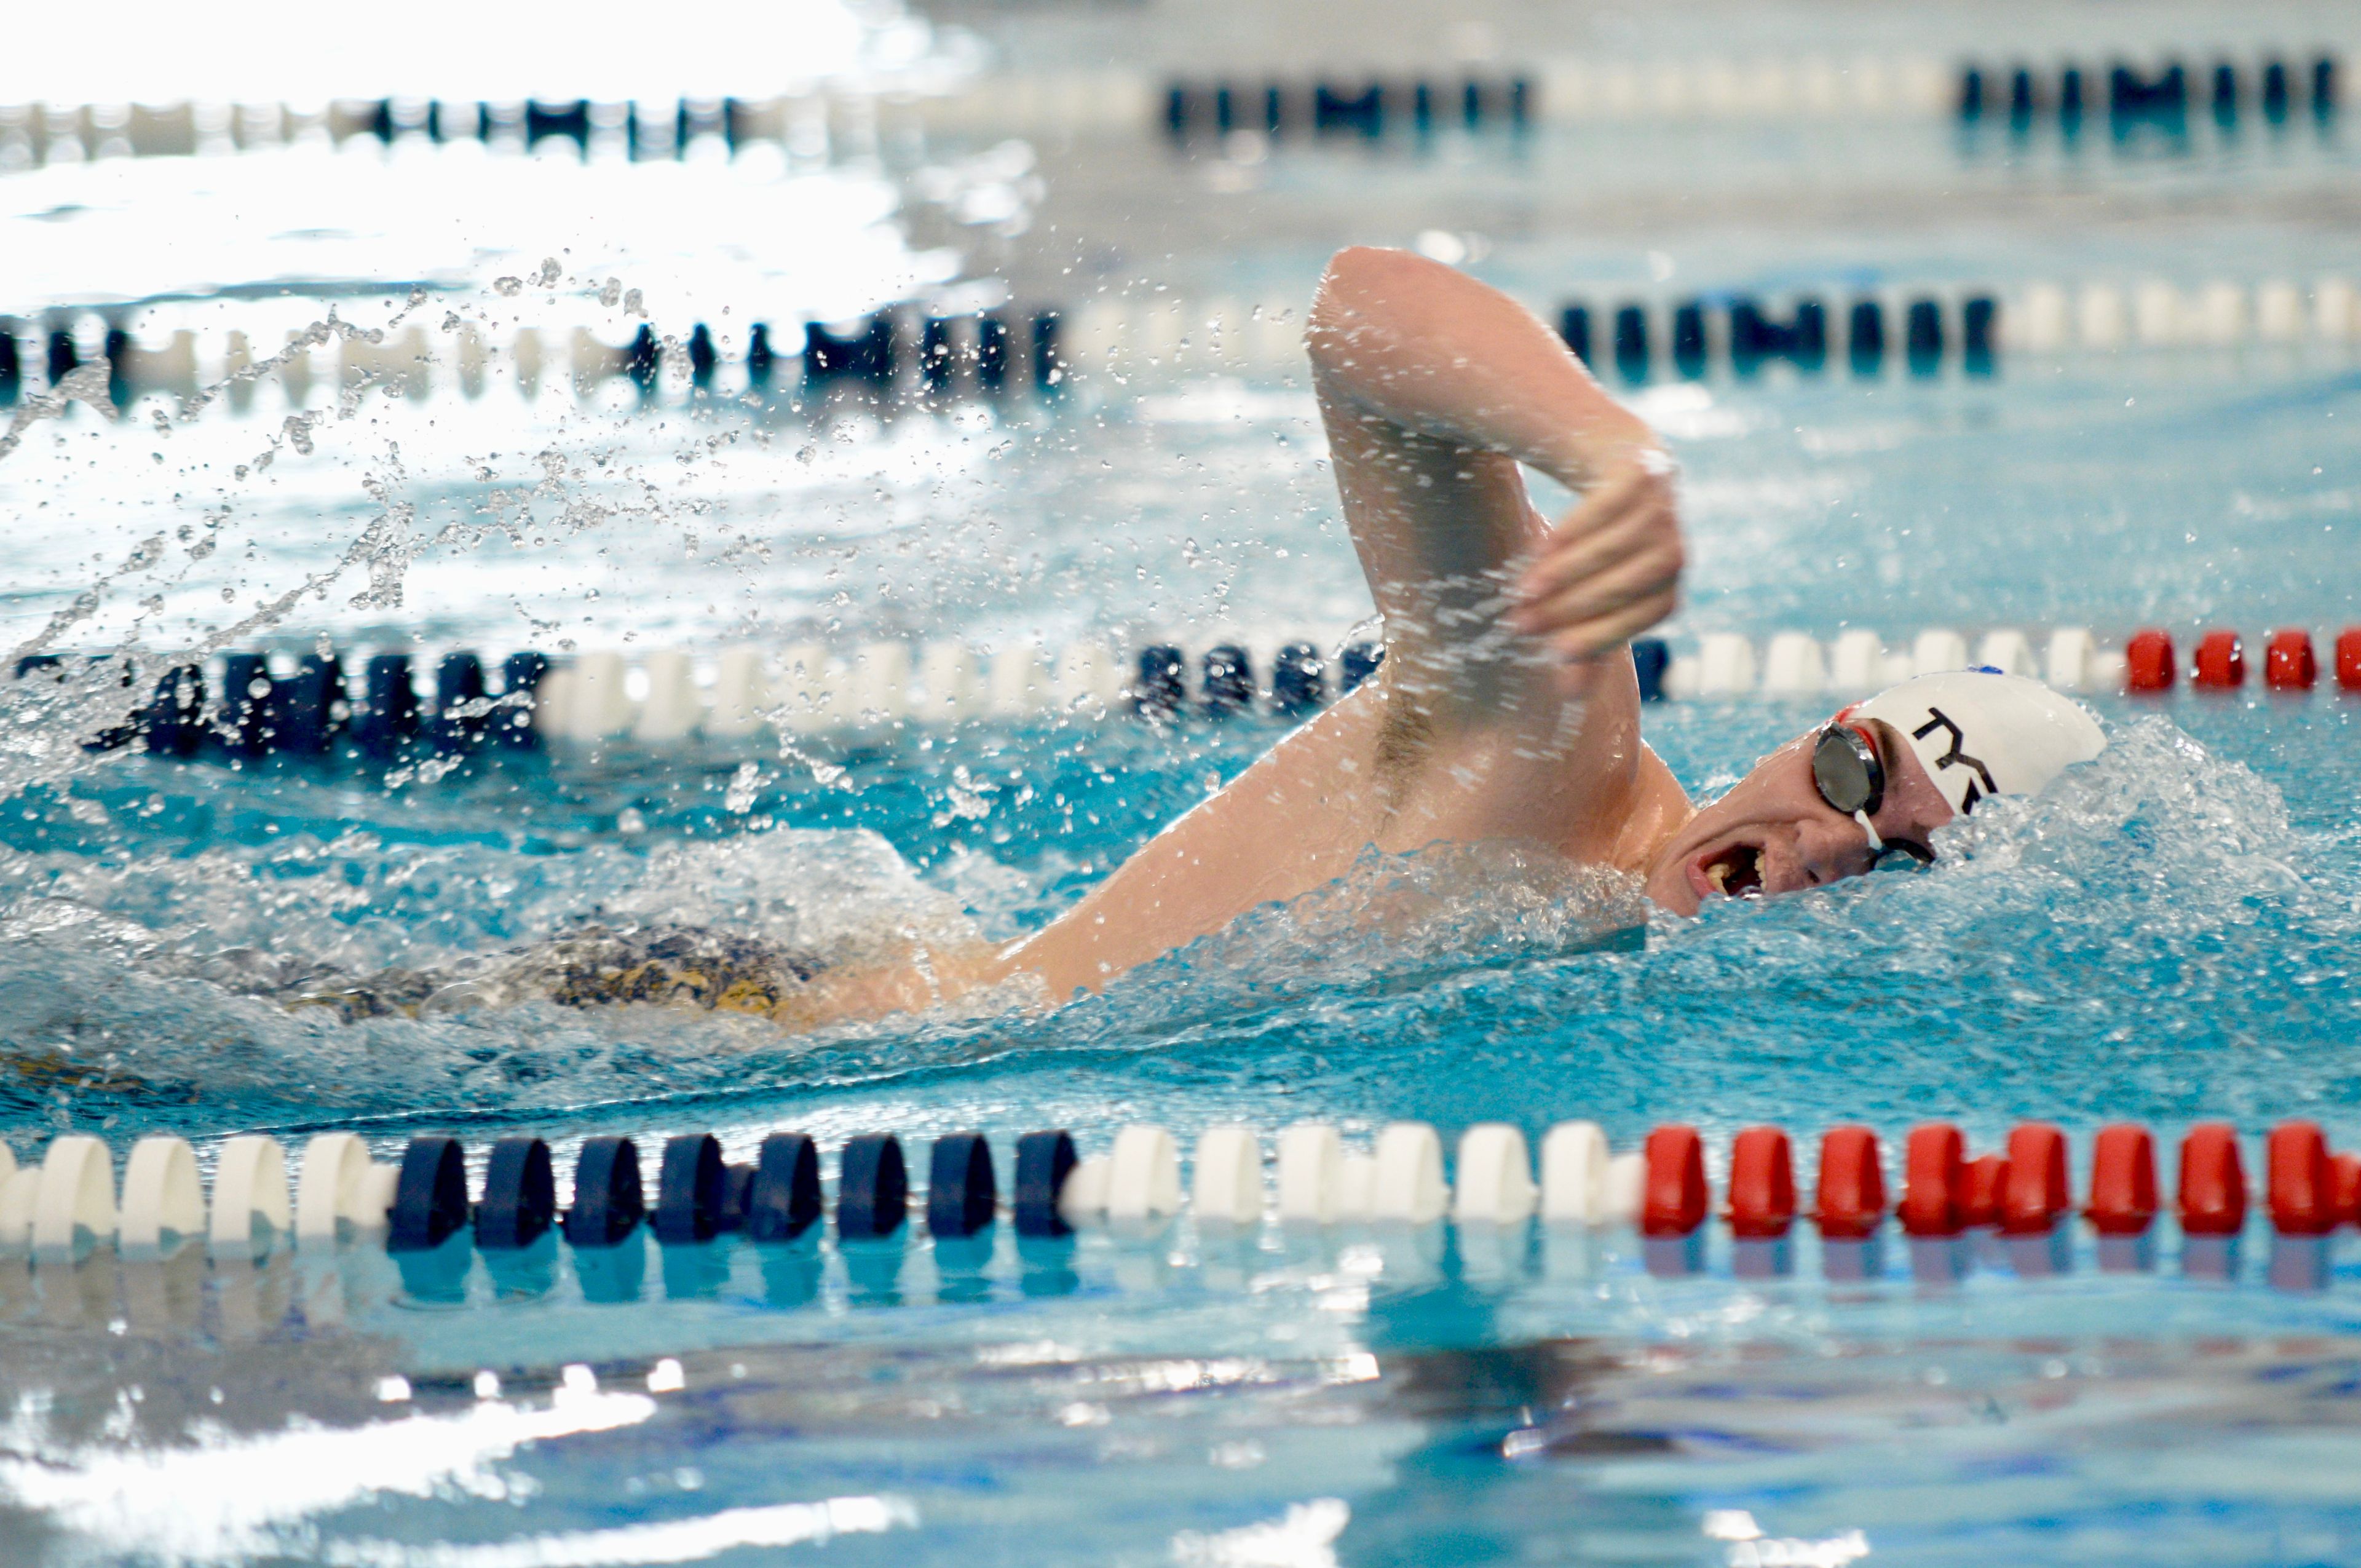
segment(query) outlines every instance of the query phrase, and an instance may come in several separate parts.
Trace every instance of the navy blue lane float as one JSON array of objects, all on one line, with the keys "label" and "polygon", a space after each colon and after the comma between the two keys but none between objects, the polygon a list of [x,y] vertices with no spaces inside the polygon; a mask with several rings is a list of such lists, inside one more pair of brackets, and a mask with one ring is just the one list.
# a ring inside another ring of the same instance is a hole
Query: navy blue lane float
[{"label": "navy blue lane float", "polygon": [[269,751],[272,685],[264,655],[251,652],[232,652],[225,656],[220,704],[214,727],[226,751],[234,756],[258,757]]},{"label": "navy blue lane float", "polygon": [[616,1245],[638,1228],[644,1215],[642,1184],[636,1145],[629,1136],[601,1135],[587,1139],[577,1159],[573,1204],[566,1212],[563,1225],[565,1239],[576,1248],[594,1248]]},{"label": "navy blue lane float", "polygon": [[997,1186],[989,1144],[980,1134],[958,1133],[938,1139],[932,1146],[929,1164],[929,1187],[927,1212],[928,1232],[938,1237],[961,1237],[974,1234],[994,1222],[997,1212]]},{"label": "navy blue lane float", "polygon": [[141,737],[146,750],[151,755],[187,757],[197,754],[207,733],[204,713],[205,685],[203,669],[194,665],[181,665],[169,670],[157,684],[154,696],[142,715],[135,718],[133,733]]},{"label": "navy blue lane float", "polygon": [[[1750,294],[1676,300],[1670,308],[1665,357],[1678,379],[1705,380],[1723,363],[1740,379],[1752,378],[1773,362],[1784,362],[1806,376],[1824,373],[1833,350],[1830,304],[1816,295],[1796,299],[1783,316],[1768,303]],[[1905,300],[1899,312],[1904,366],[1913,378],[1937,378],[1953,364],[1969,376],[1993,376],[1999,364],[1999,305],[1995,296],[1979,293],[1961,299],[1955,310],[1931,297]],[[1585,364],[1635,386],[1653,380],[1658,371],[1656,341],[1648,307],[1628,302],[1614,308],[1609,340],[1602,345],[1594,340],[1595,310],[1585,301],[1563,303],[1557,316],[1560,337]],[[1878,299],[1859,299],[1844,309],[1845,365],[1856,378],[1883,377],[1888,366],[1889,307]]]},{"label": "navy blue lane float", "polygon": [[473,652],[458,651],[445,654],[436,664],[434,713],[430,730],[434,749],[441,754],[472,750],[484,735],[488,688],[481,659]]},{"label": "navy blue lane float", "polygon": [[469,1212],[463,1154],[456,1139],[445,1136],[420,1136],[410,1141],[400,1168],[394,1200],[389,1213],[388,1250],[397,1252],[431,1250],[439,1246],[468,1222]]},{"label": "navy blue lane float", "polygon": [[292,675],[270,681],[269,709],[271,717],[265,739],[272,749],[291,756],[319,756],[331,749],[346,712],[344,674],[341,663],[334,653],[315,652],[302,654]]},{"label": "navy blue lane float", "polygon": [[744,1229],[749,1239],[760,1243],[794,1242],[821,1218],[823,1206],[817,1146],[807,1135],[779,1131],[767,1135],[762,1144],[745,1208]]},{"label": "navy blue lane float", "polygon": [[[342,662],[333,651],[302,654],[292,674],[273,676],[264,654],[240,652],[224,656],[219,700],[209,707],[207,672],[194,663],[169,667],[137,712],[84,743],[93,751],[135,746],[152,756],[255,764],[268,758],[338,759],[380,768],[489,751],[532,751],[544,744],[534,720],[533,696],[554,666],[546,655],[532,651],[512,652],[500,662],[498,693],[482,658],[469,650],[447,652],[435,662],[431,702],[421,697],[412,654],[385,652],[366,661],[358,692],[349,690]],[[1216,645],[1201,656],[1192,700],[1189,660],[1179,647],[1158,643],[1141,650],[1126,698],[1130,713],[1156,721],[1177,721],[1193,715],[1216,720],[1261,710],[1287,718],[1304,718],[1367,682],[1381,665],[1385,651],[1373,641],[1347,644],[1333,663],[1314,643],[1295,641],[1279,648],[1265,689],[1250,652],[1234,642]],[[1659,699],[1668,657],[1660,640],[1640,639],[1633,645],[1643,696]],[[68,666],[58,654],[20,658],[16,677],[62,679]],[[136,690],[139,677],[126,662],[121,681]]]},{"label": "navy blue lane float", "polygon": [[[366,662],[357,691],[349,687],[342,661],[335,652],[302,653],[291,674],[273,675],[267,654],[237,650],[224,654],[217,694],[199,664],[175,664],[156,680],[150,696],[122,724],[90,739],[87,749],[103,751],[135,744],[149,755],[256,762],[270,756],[321,757],[346,746],[366,761],[390,764],[422,750],[446,756],[472,751],[489,740],[509,751],[539,747],[530,698],[552,666],[546,655],[533,651],[514,652],[504,658],[497,697],[478,654],[463,650],[445,653],[435,664],[432,707],[422,701],[412,655],[396,652],[375,654]],[[18,661],[17,679],[65,667],[56,655],[36,655]],[[137,679],[126,663],[126,685]]]},{"label": "navy blue lane float", "polygon": [[1030,1240],[1066,1236],[1071,1231],[1058,1207],[1059,1193],[1079,1161],[1072,1137],[1061,1129],[1024,1134],[1017,1145],[1012,1217],[1017,1235]]},{"label": "navy blue lane float", "polygon": [[[574,1249],[596,1251],[628,1242],[644,1224],[664,1247],[695,1246],[733,1233],[764,1245],[796,1243],[827,1217],[818,1147],[806,1134],[783,1130],[765,1135],[752,1164],[730,1165],[713,1134],[693,1133],[665,1139],[653,1208],[643,1203],[639,1146],[627,1135],[586,1138],[575,1161],[573,1202],[559,1212],[555,1162],[546,1141],[528,1135],[503,1135],[487,1152],[481,1198],[470,1205],[463,1147],[455,1137],[433,1134],[412,1138],[399,1166],[386,1245],[397,1254],[434,1250],[471,1225],[476,1248],[490,1252],[526,1249],[555,1229]],[[912,1196],[905,1151],[895,1136],[880,1133],[851,1137],[840,1150],[834,1216],[839,1239],[856,1242],[892,1239],[908,1224]],[[1001,1218],[1001,1192],[993,1150],[983,1134],[959,1131],[936,1139],[928,1152],[927,1230],[937,1238],[976,1237]],[[1027,1134],[1017,1139],[1009,1213],[1018,1236],[1038,1239],[1071,1234],[1058,1209],[1059,1192],[1078,1164],[1073,1141],[1063,1130]]]},{"label": "navy blue lane float", "polygon": [[2190,116],[2202,109],[2224,131],[2235,130],[2249,115],[2275,126],[2286,125],[2301,107],[2323,126],[2336,120],[2341,107],[2341,61],[2323,53],[2306,60],[2270,55],[2250,61],[2216,59],[2208,63],[2170,59],[2150,68],[2116,59],[2103,63],[2069,62],[2053,68],[1971,62],[1960,70],[1957,100],[1959,118],[1969,127],[2000,119],[2019,135],[2048,123],[2069,137],[2080,131],[2086,115],[2105,114],[2111,132],[2120,140],[2156,131],[2171,137],[2185,134]]},{"label": "navy blue lane float", "polygon": [[756,102],[729,97],[683,99],[668,104],[641,101],[611,102],[581,98],[531,99],[523,101],[364,100],[340,102],[331,107],[328,130],[335,141],[368,137],[386,143],[422,137],[434,143],[514,138],[543,153],[569,145],[578,157],[588,158],[595,148],[621,149],[634,161],[676,159],[699,137],[719,137],[732,149],[749,141],[778,139],[775,116]]},{"label": "navy blue lane float", "polygon": [[[913,395],[934,402],[969,394],[995,398],[1027,389],[1054,400],[1071,372],[1062,352],[1063,313],[1054,307],[998,309],[942,316],[906,302],[844,323],[802,322],[784,324],[788,343],[800,334],[800,378],[787,392],[792,407],[851,395],[880,402]],[[627,343],[609,348],[610,367],[649,398],[658,393],[669,340],[652,324],[642,323]],[[155,386],[136,340],[115,329],[104,340],[112,400],[121,409]],[[682,341],[693,387],[710,392],[725,359],[711,325],[698,321]],[[742,362],[748,386],[762,391],[773,388],[779,353],[772,323],[754,323],[749,329]],[[0,407],[15,404],[23,389],[26,355],[8,317],[0,315]],[[46,340],[47,384],[54,386],[82,362],[70,334],[58,331]],[[480,388],[463,379],[463,392],[472,398]]]},{"label": "navy blue lane float", "polygon": [[545,1141],[527,1135],[497,1139],[490,1151],[486,1170],[483,1200],[475,1210],[475,1242],[479,1250],[521,1249],[531,1245],[551,1229],[556,1212],[552,1155]]},{"label": "navy blue lane float", "polygon": [[1273,663],[1271,689],[1271,709],[1283,717],[1297,718],[1306,716],[1323,707],[1326,701],[1326,663],[1314,644],[1294,641],[1280,647]]},{"label": "navy blue lane float", "polygon": [[898,1139],[891,1135],[874,1134],[855,1136],[840,1151],[837,1213],[837,1231],[842,1240],[880,1239],[895,1234],[906,1221],[908,1194],[906,1161]]},{"label": "navy blue lane float", "polygon": [[1186,702],[1185,661],[1182,652],[1175,646],[1158,644],[1142,649],[1137,663],[1137,678],[1132,689],[1134,712],[1145,717],[1170,717],[1179,715]]},{"label": "navy blue lane float", "polygon": [[1235,644],[1219,644],[1206,651],[1201,665],[1201,702],[1208,717],[1224,717],[1251,708],[1257,693],[1252,661],[1245,649]]},{"label": "navy blue lane float", "polygon": [[1297,137],[1378,138],[1391,135],[1427,136],[1444,128],[1526,130],[1536,113],[1535,88],[1527,77],[1466,77],[1451,78],[1173,81],[1166,87],[1163,127],[1177,144],[1245,130],[1280,138]]},{"label": "navy blue lane float", "polygon": [[657,1204],[652,1216],[652,1226],[659,1241],[669,1245],[709,1241],[724,1228],[728,1178],[718,1140],[708,1133],[671,1137],[665,1144],[662,1160]]}]

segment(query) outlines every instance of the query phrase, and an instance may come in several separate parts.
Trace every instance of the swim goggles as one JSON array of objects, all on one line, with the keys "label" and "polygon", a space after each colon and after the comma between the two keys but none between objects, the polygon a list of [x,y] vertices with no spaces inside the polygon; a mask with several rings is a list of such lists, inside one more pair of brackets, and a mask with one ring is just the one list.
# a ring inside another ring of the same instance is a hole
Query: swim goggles
[{"label": "swim goggles", "polygon": [[1851,817],[1862,828],[1872,852],[1882,856],[1890,850],[1903,853],[1922,863],[1931,862],[1932,855],[1920,846],[1902,840],[1889,845],[1877,832],[1870,820],[1883,802],[1887,778],[1885,765],[1872,735],[1866,729],[1834,721],[1817,736],[1811,755],[1814,782],[1823,800],[1834,809]]}]

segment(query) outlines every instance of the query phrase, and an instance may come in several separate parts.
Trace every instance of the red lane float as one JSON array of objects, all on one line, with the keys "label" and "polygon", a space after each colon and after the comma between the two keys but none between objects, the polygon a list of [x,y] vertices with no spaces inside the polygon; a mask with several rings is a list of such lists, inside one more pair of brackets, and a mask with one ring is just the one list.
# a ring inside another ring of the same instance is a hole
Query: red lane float
[{"label": "red lane float", "polygon": [[2318,678],[2318,663],[2310,632],[2300,629],[2283,629],[2273,631],[2266,647],[2265,684],[2274,691],[2312,691]]},{"label": "red lane float", "polygon": [[2243,639],[2236,631],[2219,629],[2204,632],[2196,653],[2193,673],[2193,684],[2201,688],[2216,689],[2235,689],[2242,686],[2246,677],[2246,662]]},{"label": "red lane float", "polygon": [[1887,1207],[1878,1142],[1872,1130],[1858,1125],[1831,1128],[1824,1134],[1820,1147],[1815,1217],[1825,1237],[1857,1240],[1872,1234],[1883,1221]]},{"label": "red lane float", "polygon": [[2136,693],[2170,690],[2177,678],[2175,651],[2169,634],[2160,630],[2147,628],[2136,632],[2125,645],[2126,689]]},{"label": "red lane float", "polygon": [[1961,1218],[1969,1227],[1995,1227],[2002,1223],[2005,1190],[2010,1179],[2010,1163],[2006,1156],[1995,1154],[1980,1157],[1966,1165],[1964,1176],[1964,1195],[1961,1206]]},{"label": "red lane float", "polygon": [[2336,1218],[2340,1223],[2361,1225],[2361,1154],[2335,1154],[2331,1160]]},{"label": "red lane float", "polygon": [[1650,1133],[1644,1146],[1645,1176],[1641,1220],[1641,1230],[1646,1235],[1680,1236],[1695,1232],[1706,1218],[1708,1203],[1700,1136],[1695,1128],[1684,1125],[1660,1126]]},{"label": "red lane float", "polygon": [[1733,1142],[1729,1186],[1729,1221],[1734,1236],[1748,1239],[1771,1239],[1787,1234],[1797,1210],[1789,1136],[1780,1128],[1764,1126],[1742,1130]]},{"label": "red lane float", "polygon": [[2361,627],[2350,627],[2339,633],[2335,647],[2335,676],[2338,686],[2345,692],[2361,692]]},{"label": "red lane float", "polygon": [[2334,1229],[2339,1220],[2334,1175],[2325,1138],[2316,1124],[2290,1120],[2273,1128],[2267,1144],[2267,1187],[2268,1206],[2274,1226],[2281,1233],[2296,1235],[2322,1235]]},{"label": "red lane float", "polygon": [[2085,1212],[2095,1231],[2107,1235],[2137,1235],[2148,1231],[2158,1211],[2158,1190],[2153,1139],[2147,1129],[2134,1124],[2113,1124],[2101,1129],[2094,1142],[2091,1180]]},{"label": "red lane float", "polygon": [[2001,1224],[2005,1233],[2017,1234],[2037,1234],[2050,1230],[2071,1208],[2066,1140],[2062,1130],[2049,1124],[2023,1124],[2011,1130],[2007,1152],[2008,1175],[2003,1189]]},{"label": "red lane float", "polygon": [[2190,1130],[2181,1146],[2179,1192],[2181,1228],[2190,1234],[2234,1235],[2243,1228],[2246,1207],[2246,1186],[2235,1129],[2227,1124],[2200,1124]]},{"label": "red lane float", "polygon": [[1954,1125],[1930,1123],[1913,1129],[1906,1140],[1905,1189],[1899,1214],[1904,1230],[1913,1235],[1940,1237],[1959,1234],[1967,1223],[1964,1212],[1967,1190],[1963,1136]]}]

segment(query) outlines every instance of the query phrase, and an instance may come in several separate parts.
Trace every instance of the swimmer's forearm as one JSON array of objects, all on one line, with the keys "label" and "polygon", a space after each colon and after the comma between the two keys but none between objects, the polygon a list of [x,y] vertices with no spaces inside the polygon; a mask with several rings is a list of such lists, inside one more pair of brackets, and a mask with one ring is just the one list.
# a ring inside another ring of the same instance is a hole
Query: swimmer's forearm
[{"label": "swimmer's forearm", "polygon": [[1408,252],[1356,247],[1333,258],[1315,298],[1307,332],[1308,349],[1323,392],[1403,428],[1476,449],[1502,452],[1574,488],[1584,488],[1601,472],[1658,444],[1645,422],[1610,399],[1553,332],[1515,301],[1464,274]]}]

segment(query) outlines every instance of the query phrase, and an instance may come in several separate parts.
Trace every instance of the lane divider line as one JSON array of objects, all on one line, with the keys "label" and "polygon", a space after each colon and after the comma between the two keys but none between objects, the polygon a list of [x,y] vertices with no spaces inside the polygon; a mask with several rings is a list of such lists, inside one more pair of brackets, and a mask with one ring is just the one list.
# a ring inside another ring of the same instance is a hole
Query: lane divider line
[{"label": "lane divider line", "polygon": [[[1152,293],[939,313],[919,301],[888,304],[850,323],[754,322],[742,333],[697,321],[685,334],[642,322],[626,343],[610,345],[584,324],[563,330],[522,326],[497,344],[471,322],[435,334],[416,323],[390,333],[338,325],[328,345],[294,327],[266,367],[292,407],[308,407],[318,386],[422,400],[442,386],[474,400],[497,377],[529,399],[561,384],[587,400],[624,381],[645,401],[758,397],[775,404],[818,408],[849,399],[937,406],[1027,392],[1051,398],[1082,379],[1132,389],[1212,376],[1293,383],[1305,368],[1297,306]],[[1994,376],[2006,354],[2053,359],[2074,352],[2351,349],[2361,341],[2361,291],[2349,277],[2177,280],[2153,277],[2026,281],[2007,291],[1915,285],[1559,298],[1548,312],[1568,346],[1599,374],[1635,386],[1661,380],[1754,379],[1774,366],[1803,376]],[[63,307],[0,317],[0,406],[55,390],[82,366],[104,363],[117,408],[152,392],[193,404],[216,385],[234,411],[252,407],[260,339],[246,330],[177,326],[172,306],[143,307],[144,338],[120,311]]]},{"label": "lane divider line", "polygon": [[[2136,1124],[2108,1124],[2092,1135],[2084,1201],[2076,1207],[2068,1135],[2048,1122],[2017,1124],[2002,1149],[1971,1159],[1958,1128],[1938,1122],[1909,1132],[1898,1201],[1889,1201],[1877,1135],[1864,1125],[1833,1125],[1818,1140],[1816,1192],[1803,1201],[1788,1133],[1775,1125],[1741,1128],[1728,1143],[1717,1208],[1706,1140],[1690,1125],[1658,1125],[1635,1154],[1613,1156],[1595,1122],[1561,1122],[1544,1135],[1538,1179],[1521,1128],[1480,1122],[1461,1133],[1446,1179],[1444,1141],[1431,1124],[1403,1120],[1379,1127],[1367,1154],[1348,1152],[1335,1125],[1301,1122],[1279,1132],[1267,1168],[1262,1136],[1245,1125],[1217,1124],[1200,1136],[1184,1185],[1180,1141],[1161,1125],[1122,1126],[1105,1153],[1077,1158],[1071,1134],[1051,1130],[1018,1139],[1014,1190],[1003,1204],[990,1141],[972,1131],[944,1135],[929,1150],[927,1189],[914,1193],[901,1141],[893,1134],[860,1134],[840,1148],[832,1207],[824,1198],[817,1147],[806,1134],[770,1133],[752,1164],[730,1165],[713,1134],[675,1135],[662,1145],[654,1203],[640,1199],[638,1146],[624,1136],[587,1139],[576,1160],[571,1201],[561,1209],[549,1145],[530,1134],[501,1136],[486,1150],[481,1191],[470,1198],[460,1142],[443,1135],[413,1136],[394,1166],[370,1164],[352,1134],[321,1133],[304,1146],[291,1205],[282,1146],[266,1135],[239,1135],[220,1146],[207,1206],[191,1145],[169,1135],[141,1138],[126,1161],[119,1212],[108,1146],[90,1135],[59,1135],[32,1167],[0,1147],[10,1198],[0,1248],[31,1253],[39,1267],[72,1266],[109,1242],[128,1256],[202,1241],[216,1261],[262,1258],[277,1245],[376,1238],[391,1252],[434,1251],[465,1230],[478,1251],[515,1251],[557,1230],[573,1248],[594,1251],[627,1241],[644,1223],[661,1246],[690,1246],[739,1232],[760,1243],[792,1243],[832,1213],[839,1238],[869,1243],[900,1236],[916,1218],[936,1237],[970,1237],[1008,1214],[1021,1234],[1053,1237],[1084,1226],[1158,1226],[1184,1213],[1220,1223],[1454,1225],[1632,1224],[1648,1238],[1692,1237],[1718,1216],[1736,1241],[1776,1241],[1806,1223],[1835,1242],[1872,1237],[1892,1217],[1910,1237],[1949,1237],[1987,1227],[2004,1236],[2049,1235],[2078,1212],[2100,1236],[2145,1235],[2163,1213],[2153,1136]],[[2266,1136],[2262,1214],[2282,1234],[2316,1237],[2361,1222],[2361,1157],[2333,1152],[2317,1124],[2290,1119]],[[2251,1205],[2237,1128],[2209,1121],[2185,1132],[2172,1211],[2185,1236],[2234,1236],[2247,1225]]]},{"label": "lane divider line", "polygon": [[[773,657],[754,647],[724,648],[709,663],[680,649],[653,649],[633,668],[618,650],[590,649],[560,662],[531,650],[502,658],[497,694],[474,651],[446,652],[434,663],[431,703],[410,652],[372,653],[353,681],[336,653],[305,652],[292,663],[254,652],[225,654],[213,665],[169,663],[137,709],[84,744],[93,751],[135,746],[153,756],[233,762],[339,756],[390,767],[487,751],[631,746],[657,749],[758,736],[874,732],[912,725],[1137,717],[1161,724],[1260,712],[1298,718],[1357,688],[1380,668],[1382,647],[1356,641],[1333,650],[1298,639],[1276,646],[1217,642],[1192,663],[1177,644],[1150,642],[1126,666],[1105,643],[1082,641],[1053,650],[1022,643],[983,653],[957,642],[870,641],[841,650],[798,642]],[[1664,638],[1637,639],[1631,652],[1642,697],[1647,700],[1819,699],[1868,693],[1914,675],[1981,666],[2037,677],[2068,693],[2238,692],[2257,669],[2237,630],[2207,628],[2184,664],[2169,630],[2144,627],[2118,647],[2102,644],[2087,628],[2055,627],[2038,645],[2025,630],[1999,627],[1971,640],[1952,628],[1927,628],[1900,644],[1857,627],[1827,642],[1802,631],[1777,632],[1763,642],[1734,632],[1707,632],[1679,649]],[[2282,625],[2268,632],[2259,672],[2268,692],[2291,698],[2321,689],[2361,695],[2361,625],[2338,630],[2323,661],[2308,629]],[[89,679],[141,690],[142,672],[129,661],[37,654],[17,661],[18,681]]]},{"label": "lane divider line", "polygon": [[0,104],[0,172],[65,159],[226,154],[304,145],[477,143],[512,153],[564,148],[579,159],[682,159],[701,148],[779,143],[858,155],[914,132],[958,137],[1029,131],[1137,129],[1180,140],[1248,133],[1282,142],[1298,137],[1361,138],[1608,121],[1923,118],[1953,115],[1971,126],[2000,119],[2020,134],[2039,123],[2070,133],[2102,114],[2118,137],[2146,130],[2181,135],[2197,110],[2227,131],[2249,115],[2280,126],[2301,111],[2325,125],[2340,113],[2342,60],[2335,54],[2243,49],[2058,61],[1971,60],[1948,66],[1927,56],[1821,53],[1783,57],[1543,58],[1528,75],[1484,71],[1201,74],[1162,80],[1137,69],[954,75],[932,68],[769,97],[438,99],[407,96],[316,103]]}]

